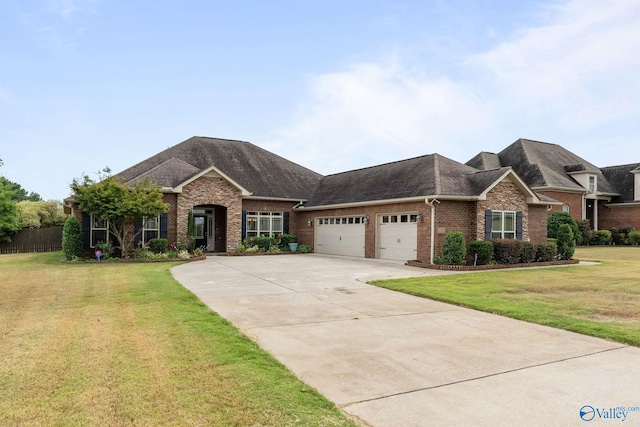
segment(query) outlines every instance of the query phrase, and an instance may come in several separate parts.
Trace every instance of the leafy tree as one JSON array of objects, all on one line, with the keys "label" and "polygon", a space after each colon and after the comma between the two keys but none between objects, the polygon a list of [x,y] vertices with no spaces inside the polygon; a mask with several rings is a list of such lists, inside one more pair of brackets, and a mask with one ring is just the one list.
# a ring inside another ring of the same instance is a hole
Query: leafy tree
[{"label": "leafy tree", "polygon": [[[141,182],[132,187],[128,186],[116,177],[108,175],[99,182],[95,182],[85,175],[82,181],[75,179],[71,185],[75,200],[79,205],[81,210],[87,214],[91,214],[100,219],[108,221],[110,231],[116,238],[123,257],[127,257],[136,236],[141,230],[134,234],[134,223],[145,218],[155,217],[168,210],[168,205],[162,201],[162,194],[159,186],[148,181]],[[109,174],[109,170],[105,168],[104,173]]]},{"label": "leafy tree", "polygon": [[19,184],[9,180],[6,177],[0,176],[0,183],[6,186],[12,193],[11,197],[13,201],[18,202],[27,200],[30,201],[41,201],[42,199],[38,193],[31,192],[29,193]]},{"label": "leafy tree", "polygon": [[66,217],[63,211],[61,203],[56,201],[29,201],[25,200],[17,203],[20,216],[19,221],[22,228],[35,228],[57,226],[63,225]]},{"label": "leafy tree", "polygon": [[567,212],[554,212],[548,217],[547,228],[547,237],[552,238],[557,238],[558,232],[560,225],[565,224],[569,225],[572,231],[575,244],[579,245],[582,244],[583,238],[582,234],[579,229],[578,225],[574,218]]},{"label": "leafy tree", "polygon": [[71,260],[75,257],[79,257],[82,255],[83,245],[83,240],[81,228],[81,224],[75,216],[69,216],[66,220],[63,229],[62,248],[66,259]]},{"label": "leafy tree", "polygon": [[19,212],[16,204],[12,199],[12,192],[0,181],[0,241],[11,241],[11,236],[17,231],[21,229],[19,222]]},{"label": "leafy tree", "polygon": [[557,237],[557,249],[559,257],[566,260],[571,259],[575,251],[575,243],[573,233],[571,227],[567,224],[563,224],[559,226]]},{"label": "leafy tree", "polygon": [[463,233],[461,232],[448,232],[446,235],[442,250],[444,263],[448,265],[460,265],[465,264],[466,250],[466,245]]}]

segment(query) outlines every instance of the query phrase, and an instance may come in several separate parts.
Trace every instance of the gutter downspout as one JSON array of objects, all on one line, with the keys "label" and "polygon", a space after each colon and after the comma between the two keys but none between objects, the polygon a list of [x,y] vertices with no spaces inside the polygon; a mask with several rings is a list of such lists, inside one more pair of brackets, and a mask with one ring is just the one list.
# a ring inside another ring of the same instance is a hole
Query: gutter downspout
[{"label": "gutter downspout", "polygon": [[430,264],[434,265],[435,245],[435,203],[441,203],[435,198],[430,201],[427,197],[424,202],[431,208],[431,218],[430,225],[431,229],[430,238]]}]

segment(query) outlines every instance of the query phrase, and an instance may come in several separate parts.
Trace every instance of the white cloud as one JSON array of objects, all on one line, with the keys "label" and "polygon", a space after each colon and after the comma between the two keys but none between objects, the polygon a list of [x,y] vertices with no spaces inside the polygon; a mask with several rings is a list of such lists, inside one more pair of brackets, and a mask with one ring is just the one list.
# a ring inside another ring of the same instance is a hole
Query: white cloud
[{"label": "white cloud", "polygon": [[597,163],[604,133],[619,144],[629,144],[629,135],[637,136],[640,119],[640,76],[637,72],[640,67],[640,32],[636,29],[640,18],[640,3],[632,0],[573,0],[561,4],[557,3],[544,10],[547,20],[544,25],[525,29],[489,51],[468,57],[450,74],[465,76],[464,80],[429,76],[425,71],[431,58],[410,61],[400,58],[352,65],[343,71],[314,76],[309,81],[309,90],[291,126],[279,132],[277,140],[268,145],[296,161],[322,173],[330,173],[436,152],[463,162],[481,150],[500,150],[521,136],[558,143]]},{"label": "white cloud", "polygon": [[97,5],[99,4],[100,0],[47,0],[47,9],[61,16],[66,19],[81,12],[94,12]]}]

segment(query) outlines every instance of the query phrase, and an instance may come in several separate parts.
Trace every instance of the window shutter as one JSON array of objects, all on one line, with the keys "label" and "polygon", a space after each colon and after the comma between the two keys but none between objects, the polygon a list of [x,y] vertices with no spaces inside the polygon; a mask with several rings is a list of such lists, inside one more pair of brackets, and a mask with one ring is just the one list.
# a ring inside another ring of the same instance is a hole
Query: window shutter
[{"label": "window shutter", "polygon": [[90,246],[91,222],[91,219],[89,214],[82,212],[81,230],[83,235],[83,247],[85,248],[89,248]]},{"label": "window shutter", "polygon": [[290,213],[288,212],[284,212],[283,217],[283,234],[289,234],[289,221]]},{"label": "window shutter", "polygon": [[168,235],[168,214],[163,212],[160,216],[160,238],[164,238],[166,239]]},{"label": "window shutter", "polygon": [[485,231],[484,240],[489,241],[487,240],[491,240],[492,226],[492,211],[490,210],[485,210]]},{"label": "window shutter", "polygon": [[523,236],[522,212],[523,211],[518,211],[517,213],[516,211],[516,239],[518,240],[522,240]]},{"label": "window shutter", "polygon": [[242,213],[242,234],[241,238],[244,240],[247,236],[246,224],[246,220],[247,214],[245,210],[243,210]]},{"label": "window shutter", "polygon": [[[139,233],[137,232],[141,230],[143,223],[142,225],[142,220],[136,220],[134,224],[134,233]],[[142,232],[139,232],[141,233],[135,235],[134,243],[136,248],[138,248],[142,240]]]}]

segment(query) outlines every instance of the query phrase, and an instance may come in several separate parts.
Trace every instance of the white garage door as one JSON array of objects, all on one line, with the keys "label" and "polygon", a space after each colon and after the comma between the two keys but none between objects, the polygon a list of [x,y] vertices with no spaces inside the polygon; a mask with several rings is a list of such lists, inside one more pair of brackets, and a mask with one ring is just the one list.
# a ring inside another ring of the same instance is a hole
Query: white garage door
[{"label": "white garage door", "polygon": [[404,214],[382,215],[378,216],[378,228],[379,232],[378,239],[378,257],[382,259],[401,260],[405,261],[417,259],[417,214]]},{"label": "white garage door", "polygon": [[363,217],[333,217],[329,218],[320,218],[316,219],[316,226],[315,253],[362,257],[365,256],[365,225]]}]

